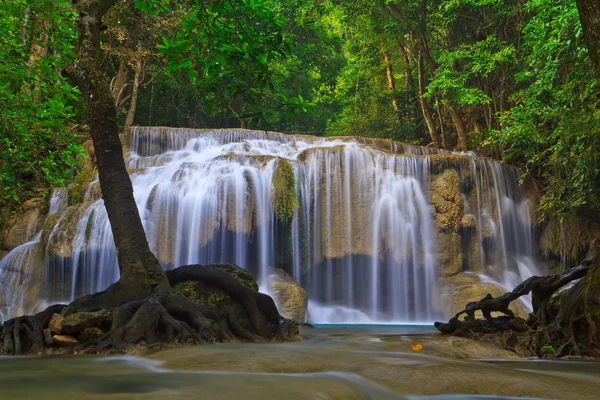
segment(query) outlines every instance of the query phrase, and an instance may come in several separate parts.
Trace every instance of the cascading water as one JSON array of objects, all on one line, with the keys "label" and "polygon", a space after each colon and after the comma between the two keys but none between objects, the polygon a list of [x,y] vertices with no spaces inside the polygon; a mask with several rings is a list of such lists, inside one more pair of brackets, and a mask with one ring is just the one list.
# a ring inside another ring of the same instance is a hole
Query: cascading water
[{"label": "cascading water", "polygon": [[[130,131],[130,151],[126,160],[134,188],[134,194],[151,248],[165,269],[196,263],[232,262],[252,271],[266,291],[267,267],[283,268],[310,293],[308,319],[313,322],[405,322],[430,321],[441,316],[442,310],[433,303],[434,292],[444,285],[440,253],[439,216],[432,205],[430,182],[442,172],[448,160],[458,160],[461,185],[464,198],[460,210],[474,219],[476,227],[471,233],[474,245],[463,250],[468,253],[457,272],[470,271],[507,286],[532,274],[535,244],[529,204],[517,186],[517,171],[495,161],[387,141],[356,138],[326,139],[247,130],[192,130],[161,128],[135,128]],[[45,249],[43,297],[51,302],[71,300],[83,294],[101,290],[118,279],[118,266],[109,223],[102,201],[97,199],[98,181],[92,181],[83,202],[61,210],[57,203],[38,245]],[[273,199],[273,179],[281,159],[289,160],[294,171],[298,204],[291,222],[283,223],[278,219]],[[456,243],[468,242],[466,233],[448,233]]]}]

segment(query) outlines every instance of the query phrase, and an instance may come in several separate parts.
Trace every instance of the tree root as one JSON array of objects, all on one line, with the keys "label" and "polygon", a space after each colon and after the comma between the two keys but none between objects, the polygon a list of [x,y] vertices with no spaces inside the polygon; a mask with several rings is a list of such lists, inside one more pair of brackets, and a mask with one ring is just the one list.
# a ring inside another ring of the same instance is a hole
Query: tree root
[{"label": "tree root", "polygon": [[[489,295],[479,301],[467,304],[465,309],[457,314],[446,323],[436,322],[435,325],[441,333],[484,339],[496,339],[509,330],[518,332],[520,336],[511,335],[512,344],[506,343],[508,347],[515,347],[515,341],[535,354],[542,357],[589,356],[597,357],[600,353],[598,343],[600,336],[589,320],[590,311],[586,308],[587,280],[591,274],[587,274],[593,267],[600,268],[599,259],[595,257],[583,261],[579,266],[559,274],[542,277],[534,276],[524,281],[513,290],[497,298]],[[514,316],[508,308],[510,302],[530,292],[533,296],[533,311],[527,322]],[[550,299],[558,290],[568,283],[582,278],[573,287],[558,294],[559,298]],[[499,311],[505,313],[508,317],[491,318],[491,311]],[[486,320],[475,319],[475,312],[481,310]],[[468,314],[464,321],[458,318],[463,314]]]},{"label": "tree root", "polygon": [[[44,332],[54,314],[61,314],[65,317],[104,310],[110,311],[110,322],[93,327],[102,330],[102,334],[94,339],[86,341],[82,332],[77,332],[73,335],[83,343],[69,347],[67,351],[93,351],[101,353],[112,352],[127,352],[137,345],[147,346],[160,345],[189,345],[237,340],[251,341],[290,340],[298,335],[297,325],[281,317],[272,299],[245,284],[232,274],[238,267],[231,265],[216,265],[208,266],[192,265],[165,272],[171,286],[161,286],[144,298],[127,298],[126,291],[118,284],[113,285],[103,292],[83,297],[66,306],[60,305],[50,307],[39,315],[19,317],[6,322],[1,329],[1,354],[33,354],[43,352],[48,347],[54,347],[44,341]],[[216,288],[229,297],[231,303],[216,305],[200,304],[176,292],[171,288],[188,281],[198,281]]]}]

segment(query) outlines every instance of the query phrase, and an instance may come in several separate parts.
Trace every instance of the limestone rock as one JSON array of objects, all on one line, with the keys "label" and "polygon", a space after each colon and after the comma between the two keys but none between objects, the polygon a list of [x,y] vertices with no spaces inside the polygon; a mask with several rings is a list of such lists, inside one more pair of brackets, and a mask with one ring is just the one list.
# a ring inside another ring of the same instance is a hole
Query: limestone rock
[{"label": "limestone rock", "polygon": [[98,338],[104,334],[104,333],[100,328],[94,327],[84,329],[79,335],[78,338],[79,342],[84,343],[86,343],[94,340]]},{"label": "limestone rock", "polygon": [[431,202],[438,234],[437,239],[439,259],[440,262],[442,275],[446,277],[458,274],[463,268],[463,255],[461,249],[461,237],[459,233],[464,213],[464,202],[460,190],[460,182],[458,173],[453,169],[446,169],[431,182]]},{"label": "limestone rock", "polygon": [[48,329],[54,334],[58,334],[62,333],[64,316],[54,313],[56,314],[53,314],[48,325]]},{"label": "limestone rock", "polygon": [[304,322],[308,303],[308,294],[295,280],[284,271],[280,269],[271,268],[268,270],[269,276],[269,288],[272,294],[274,300],[281,315],[286,318],[299,322]]},{"label": "limestone rock", "polygon": [[[433,294],[433,299],[434,307],[439,311],[443,312],[446,317],[450,317],[463,310],[467,303],[480,300],[489,293],[494,297],[500,296],[508,291],[499,285],[489,282],[482,282],[478,275],[467,273],[461,273],[457,275],[444,280],[441,292]],[[520,298],[510,304],[510,308],[516,315],[526,319],[531,311],[524,304]],[[481,313],[477,311],[477,317],[482,318]],[[499,312],[498,315],[503,315]]]},{"label": "limestone rock", "polygon": [[42,243],[47,243],[47,253],[49,257],[70,258],[72,255],[72,246],[74,238],[77,232],[81,217],[88,209],[93,202],[87,202],[68,207],[61,212],[56,213],[48,217],[45,222],[42,234]]},{"label": "limestone rock", "polygon": [[476,220],[474,215],[470,214],[464,214],[461,220],[460,224],[462,229],[475,229],[476,227]]},{"label": "limestone rock", "polygon": [[14,217],[10,220],[4,233],[3,249],[11,250],[31,240],[40,229],[42,225],[42,209],[44,205],[43,199],[37,198],[25,201],[18,209]]},{"label": "limestone rock", "polygon": [[71,336],[67,335],[55,335],[54,337],[53,335],[53,340],[56,345],[62,347],[71,347],[76,345],[79,344],[78,340]]},{"label": "limestone rock", "polygon": [[97,327],[111,319],[111,313],[106,310],[102,310],[95,312],[81,312],[72,314],[64,318],[62,324],[64,332],[71,334],[81,332],[87,328],[92,327]]}]

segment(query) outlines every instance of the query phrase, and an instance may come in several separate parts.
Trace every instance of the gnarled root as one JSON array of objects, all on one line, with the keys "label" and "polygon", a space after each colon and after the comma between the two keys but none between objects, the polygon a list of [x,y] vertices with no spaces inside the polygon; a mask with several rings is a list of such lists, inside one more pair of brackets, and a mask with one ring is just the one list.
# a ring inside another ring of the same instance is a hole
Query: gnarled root
[{"label": "gnarled root", "polygon": [[[289,340],[298,335],[297,325],[281,317],[272,299],[256,290],[256,284],[249,286],[233,275],[241,270],[234,265],[213,265],[209,266],[191,265],[166,272],[170,285],[157,287],[149,296],[128,299],[126,288],[118,283],[99,293],[82,297],[67,306],[53,306],[35,316],[20,317],[6,322],[2,329],[2,354],[29,354],[42,351],[50,345],[44,341],[44,331],[54,313],[62,314],[66,322],[70,317],[90,318],[89,313],[110,311],[110,317],[102,322],[81,323],[76,326],[70,325],[63,329],[81,343],[69,348],[75,351],[114,352],[126,352],[136,345],[187,345],[235,340],[262,341],[277,339]],[[219,291],[222,302],[218,304],[204,304],[197,298],[193,300],[172,289],[189,281],[201,283],[202,288],[209,287]],[[84,330],[94,328],[100,334],[90,340]]]}]

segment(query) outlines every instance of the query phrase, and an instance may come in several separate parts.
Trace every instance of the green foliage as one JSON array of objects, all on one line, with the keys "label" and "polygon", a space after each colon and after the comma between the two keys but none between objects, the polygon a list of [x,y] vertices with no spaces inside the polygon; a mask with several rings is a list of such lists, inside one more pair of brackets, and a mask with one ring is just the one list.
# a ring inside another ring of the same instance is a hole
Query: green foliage
[{"label": "green foliage", "polygon": [[[68,1],[51,2],[47,1],[8,0],[3,2],[3,16],[0,20],[0,28],[3,34],[0,38],[0,126],[0,195],[4,204],[17,203],[24,192],[37,187],[62,186],[71,178],[73,169],[77,166],[82,150],[77,143],[77,135],[69,128],[78,110],[73,106],[79,102],[79,91],[71,86],[60,74],[60,70],[74,55],[75,31],[75,16]],[[29,20],[29,27],[32,31],[30,38],[23,36],[23,19],[28,9],[36,17]],[[29,39],[25,44],[22,38]]]},{"label": "green foliage", "polygon": [[272,183],[272,199],[275,209],[275,213],[278,220],[285,223],[291,221],[298,206],[295,175],[290,163],[287,159],[279,159],[276,163]]},{"label": "green foliage", "polygon": [[512,95],[513,107],[502,116],[505,129],[490,132],[489,142],[503,149],[505,158],[509,161],[524,166],[524,171],[538,178],[545,186],[540,207],[543,217],[553,212],[562,215],[570,208],[585,206],[600,207],[600,201],[597,180],[599,172],[597,158],[600,148],[597,139],[600,128],[598,85],[588,59],[575,3],[567,0],[536,0],[528,2],[527,9],[532,16],[523,28],[522,67],[516,75],[517,85],[522,88]]},{"label": "green foliage", "polygon": [[551,354],[557,353],[556,352],[555,348],[551,345],[546,345],[548,346],[544,346],[542,349]]},{"label": "green foliage", "polygon": [[[456,116],[462,121],[473,149],[520,166],[544,188],[540,209],[542,217],[577,207],[600,207],[599,170],[597,159],[600,124],[598,83],[590,64],[575,3],[571,0],[334,0],[140,0],[118,3],[104,21],[110,27],[103,36],[103,70],[113,81],[122,63],[131,70],[123,88],[130,87],[136,62],[142,60],[136,122],[141,124],[198,127],[245,127],[269,130],[383,137],[425,145],[431,141],[424,114],[430,116],[437,134],[445,133],[446,146],[451,149],[458,140]],[[82,152],[73,125],[84,120],[79,91],[61,76],[61,69],[74,58],[76,17],[70,1],[4,0],[0,22],[0,197],[14,203],[32,187],[63,186],[71,179]],[[286,202],[281,216],[294,215]]]}]

